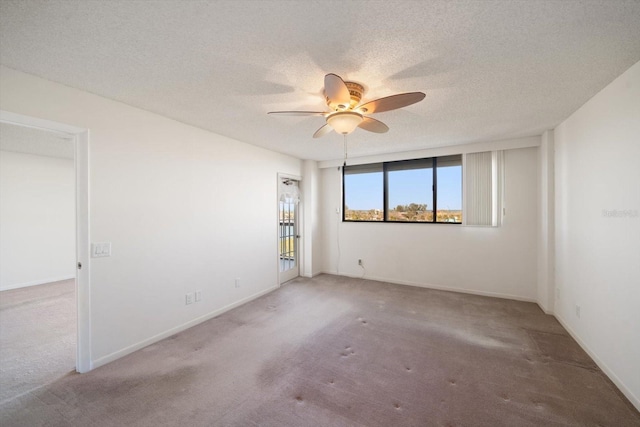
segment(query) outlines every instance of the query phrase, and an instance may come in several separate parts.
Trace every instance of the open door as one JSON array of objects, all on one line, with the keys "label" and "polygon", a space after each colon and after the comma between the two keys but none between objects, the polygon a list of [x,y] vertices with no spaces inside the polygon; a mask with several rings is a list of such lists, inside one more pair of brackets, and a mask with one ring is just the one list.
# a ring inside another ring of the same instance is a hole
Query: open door
[{"label": "open door", "polygon": [[299,276],[299,244],[298,223],[299,181],[291,178],[279,177],[278,245],[279,255],[279,282],[281,284]]},{"label": "open door", "polygon": [[88,130],[65,124],[5,111],[0,109],[0,123],[30,128],[60,135],[73,141],[75,176],[75,227],[76,231],[75,288],[77,310],[76,337],[76,371],[82,373],[87,372],[92,369],[91,362],[90,309],[89,242],[89,134]]}]

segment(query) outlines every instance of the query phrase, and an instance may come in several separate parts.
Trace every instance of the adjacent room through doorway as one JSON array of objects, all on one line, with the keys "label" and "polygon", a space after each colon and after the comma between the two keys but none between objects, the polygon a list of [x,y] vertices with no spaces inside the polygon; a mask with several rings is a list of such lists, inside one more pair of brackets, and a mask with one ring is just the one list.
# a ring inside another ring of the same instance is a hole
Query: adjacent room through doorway
[{"label": "adjacent room through doorway", "polygon": [[0,401],[7,401],[59,378],[75,369],[76,355],[77,308],[75,287],[76,269],[76,186],[73,137],[67,134],[2,122],[0,128],[0,260],[1,267],[0,278]]}]

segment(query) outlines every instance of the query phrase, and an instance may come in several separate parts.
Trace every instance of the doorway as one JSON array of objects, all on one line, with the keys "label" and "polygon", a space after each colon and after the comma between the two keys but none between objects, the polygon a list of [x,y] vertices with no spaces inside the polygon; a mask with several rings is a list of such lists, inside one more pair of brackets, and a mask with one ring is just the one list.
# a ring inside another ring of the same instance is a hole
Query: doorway
[{"label": "doorway", "polygon": [[[90,294],[89,271],[89,191],[88,130],[64,124],[0,110],[0,125],[22,130],[27,134],[34,135],[38,133],[51,135],[68,143],[68,152],[64,155],[69,157],[71,186],[71,228],[69,232],[73,234],[68,255],[70,265],[68,274],[70,281],[51,284],[49,291],[56,299],[65,299],[63,290],[69,286],[69,300],[64,304],[70,304],[74,312],[71,318],[70,333],[73,344],[69,363],[71,368],[81,373],[91,370],[90,341]],[[37,148],[38,141],[27,142],[31,149]],[[36,290],[37,286],[23,288],[27,291]],[[50,147],[42,146],[45,151]],[[38,284],[22,281],[28,284]],[[34,151],[34,155],[40,154]],[[48,278],[57,276],[45,276]]]},{"label": "doorway", "polygon": [[298,206],[300,198],[299,185],[299,180],[289,177],[279,176],[279,198],[278,221],[278,241],[279,263],[279,283],[281,284],[299,276],[299,225]]}]

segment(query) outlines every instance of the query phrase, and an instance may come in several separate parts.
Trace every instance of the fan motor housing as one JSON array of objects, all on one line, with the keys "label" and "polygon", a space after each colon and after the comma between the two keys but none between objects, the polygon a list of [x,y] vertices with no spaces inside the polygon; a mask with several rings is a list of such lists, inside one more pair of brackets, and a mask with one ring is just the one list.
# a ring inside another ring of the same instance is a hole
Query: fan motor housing
[{"label": "fan motor housing", "polygon": [[350,101],[349,105],[332,105],[330,98],[325,98],[327,104],[331,109],[336,108],[336,110],[351,110],[355,108],[360,102],[362,98],[364,91],[364,86],[358,83],[349,81],[344,81],[345,84],[349,92],[350,96]]},{"label": "fan motor housing", "polygon": [[350,109],[355,108],[360,102],[362,98],[364,92],[364,88],[361,84],[353,82],[347,81],[345,83],[349,91],[351,100],[350,101]]}]

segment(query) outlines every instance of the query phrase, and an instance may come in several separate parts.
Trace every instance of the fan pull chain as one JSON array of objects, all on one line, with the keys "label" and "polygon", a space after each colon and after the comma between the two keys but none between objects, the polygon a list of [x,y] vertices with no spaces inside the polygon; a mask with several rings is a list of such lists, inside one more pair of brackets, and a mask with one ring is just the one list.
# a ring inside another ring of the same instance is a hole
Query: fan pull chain
[{"label": "fan pull chain", "polygon": [[343,166],[346,166],[347,156],[347,134],[343,134],[344,140],[344,161]]}]

